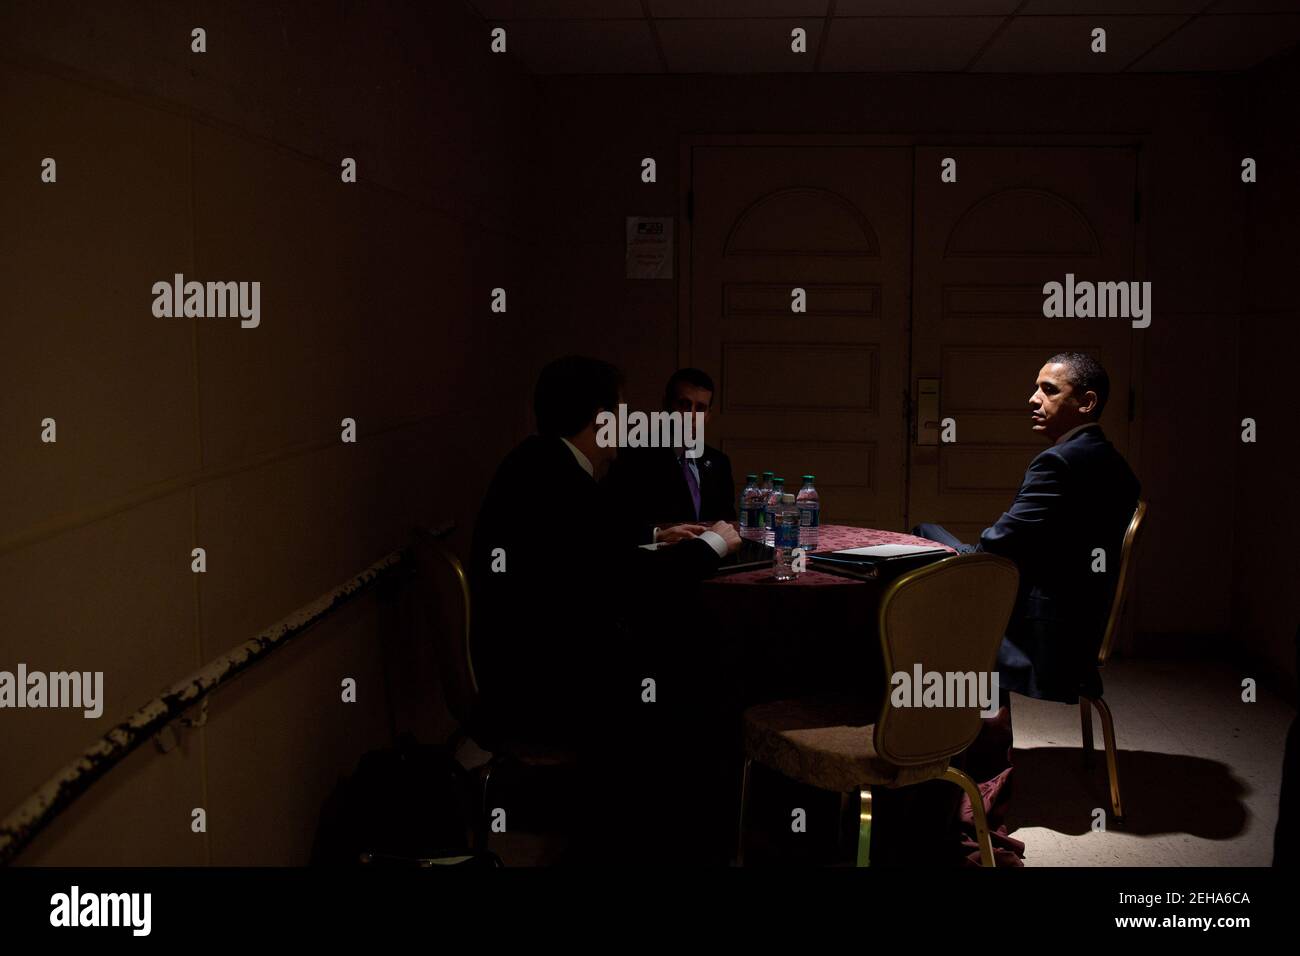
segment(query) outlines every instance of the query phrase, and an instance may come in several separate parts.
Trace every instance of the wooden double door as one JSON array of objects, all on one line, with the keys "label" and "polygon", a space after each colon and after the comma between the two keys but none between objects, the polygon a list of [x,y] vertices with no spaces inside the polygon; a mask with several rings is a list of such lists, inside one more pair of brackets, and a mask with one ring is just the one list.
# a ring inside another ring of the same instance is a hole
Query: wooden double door
[{"label": "wooden double door", "polygon": [[[692,147],[688,290],[681,330],[680,359],[712,372],[718,387],[707,439],[730,454],[737,475],[773,469],[792,485],[804,473],[817,474],[825,521],[903,530],[920,521],[938,521],[970,541],[1005,509],[1042,440],[1029,429],[1028,402],[1042,361],[1059,350],[1099,354],[1111,377],[1111,396],[1102,427],[1121,452],[1129,447],[1133,326],[1122,318],[1044,318],[1042,285],[1053,280],[1129,281],[1134,269],[1136,151],[1126,147],[698,146]],[[946,183],[940,175],[946,158],[956,160],[956,181]],[[956,441],[942,441],[942,420],[952,419]],[[803,291],[804,312],[791,311],[796,289]]]}]

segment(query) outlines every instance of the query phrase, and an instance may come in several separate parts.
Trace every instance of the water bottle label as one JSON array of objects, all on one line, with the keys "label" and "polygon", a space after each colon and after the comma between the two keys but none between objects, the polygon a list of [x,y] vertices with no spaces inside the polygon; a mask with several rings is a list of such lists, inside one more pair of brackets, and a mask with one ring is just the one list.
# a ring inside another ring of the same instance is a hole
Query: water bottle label
[{"label": "water bottle label", "polygon": [[814,528],[819,526],[819,510],[811,509],[801,509],[800,514],[800,525],[805,528]]},{"label": "water bottle label", "polygon": [[792,549],[798,546],[799,528],[797,524],[782,522],[776,526],[774,543],[776,547],[783,549]]}]

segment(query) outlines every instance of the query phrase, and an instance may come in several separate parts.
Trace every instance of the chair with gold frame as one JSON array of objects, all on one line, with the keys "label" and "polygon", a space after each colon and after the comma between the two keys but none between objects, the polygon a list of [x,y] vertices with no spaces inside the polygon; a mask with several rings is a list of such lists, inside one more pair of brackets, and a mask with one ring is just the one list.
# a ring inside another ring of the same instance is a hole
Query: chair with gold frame
[{"label": "chair with gold frame", "polygon": [[502,739],[481,722],[478,708],[479,688],[473,665],[471,642],[471,593],[468,578],[461,561],[435,535],[424,529],[416,528],[409,552],[413,561],[421,603],[432,626],[440,682],[448,709],[458,726],[446,745],[453,750],[467,738],[492,755],[478,770],[481,814],[476,830],[478,849],[486,849],[490,811],[489,790],[493,772],[509,761],[527,767],[571,767],[577,762],[574,753]]},{"label": "chair with gold frame", "polygon": [[[1109,659],[1133,576],[1131,563],[1148,508],[1146,501],[1139,500],[1123,538],[1118,579],[1097,660],[1097,667],[1102,669]],[[1083,746],[1085,761],[1090,761],[1094,752],[1093,727],[1091,708],[1095,706],[1101,717],[1114,822],[1122,826],[1124,820],[1117,766],[1117,752],[1112,712],[1101,696],[1091,697],[1080,693],[1079,700]]]},{"label": "chair with gold frame", "polygon": [[878,621],[885,668],[884,700],[876,713],[861,699],[824,696],[775,702],[749,708],[743,715],[745,761],[742,781],[737,863],[743,865],[745,826],[752,764],[756,761],[796,781],[822,789],[858,795],[860,809],[857,860],[859,866],[870,865],[873,787],[897,788],[940,778],[958,785],[970,799],[983,866],[995,866],[982,799],[976,782],[949,761],[972,743],[981,728],[979,700],[971,700],[968,707],[896,707],[891,700],[891,675],[915,671],[978,675],[995,673],[997,652],[1016,599],[1020,572],[1010,560],[987,553],[957,555],[909,572],[891,584],[881,599]]}]

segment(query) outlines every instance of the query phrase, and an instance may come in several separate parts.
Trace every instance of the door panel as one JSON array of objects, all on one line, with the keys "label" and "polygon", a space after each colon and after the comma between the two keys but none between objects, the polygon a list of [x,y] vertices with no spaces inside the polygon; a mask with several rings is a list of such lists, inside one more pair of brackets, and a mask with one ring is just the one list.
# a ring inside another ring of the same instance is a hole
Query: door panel
[{"label": "door panel", "polygon": [[[1047,445],[1030,430],[1028,402],[1038,369],[1055,351],[1089,351],[1098,355],[1110,374],[1111,395],[1102,420],[1104,432],[1122,453],[1128,448],[1132,326],[1125,318],[1047,319],[1042,316],[1043,285],[1074,273],[1076,280],[1125,281],[1133,279],[1135,152],[1131,148],[947,148],[916,149],[915,283],[912,340],[912,381],[939,378],[939,415],[955,419],[957,442],[920,445],[915,423],[910,435],[909,522],[939,521],[964,540],[972,541],[1008,507],[1031,459]],[[945,156],[957,159],[957,183],[940,182],[940,163]]]},{"label": "door panel", "polygon": [[[718,389],[706,439],[731,456],[738,481],[746,473],[772,469],[793,485],[804,472],[817,474],[825,521],[897,529],[903,528],[906,432],[907,330],[912,154],[910,148],[697,146],[693,150],[691,313],[684,350],[688,361],[714,374]],[[791,289],[806,290],[807,313],[791,313]]]}]

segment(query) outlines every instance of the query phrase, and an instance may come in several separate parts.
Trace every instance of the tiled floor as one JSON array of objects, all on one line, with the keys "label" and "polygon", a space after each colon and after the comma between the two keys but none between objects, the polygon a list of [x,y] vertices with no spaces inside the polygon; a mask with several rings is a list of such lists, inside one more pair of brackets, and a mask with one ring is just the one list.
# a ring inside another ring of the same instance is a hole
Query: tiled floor
[{"label": "tiled floor", "polygon": [[[1253,674],[1237,672],[1227,664],[1187,660],[1115,661],[1106,669],[1106,699],[1114,713],[1120,756],[1119,768],[1126,821],[1123,828],[1112,826],[1100,721],[1094,715],[1096,755],[1088,770],[1082,760],[1079,708],[1013,696],[1016,766],[1009,824],[1011,833],[1026,844],[1025,866],[1268,866],[1271,860],[1285,736],[1296,711],[1279,698],[1261,689],[1256,703],[1243,703],[1241,681]],[[511,833],[494,836],[492,846],[509,866],[555,863],[563,853],[565,841],[553,835]],[[1093,830],[1095,808],[1105,809],[1106,830]]]}]

